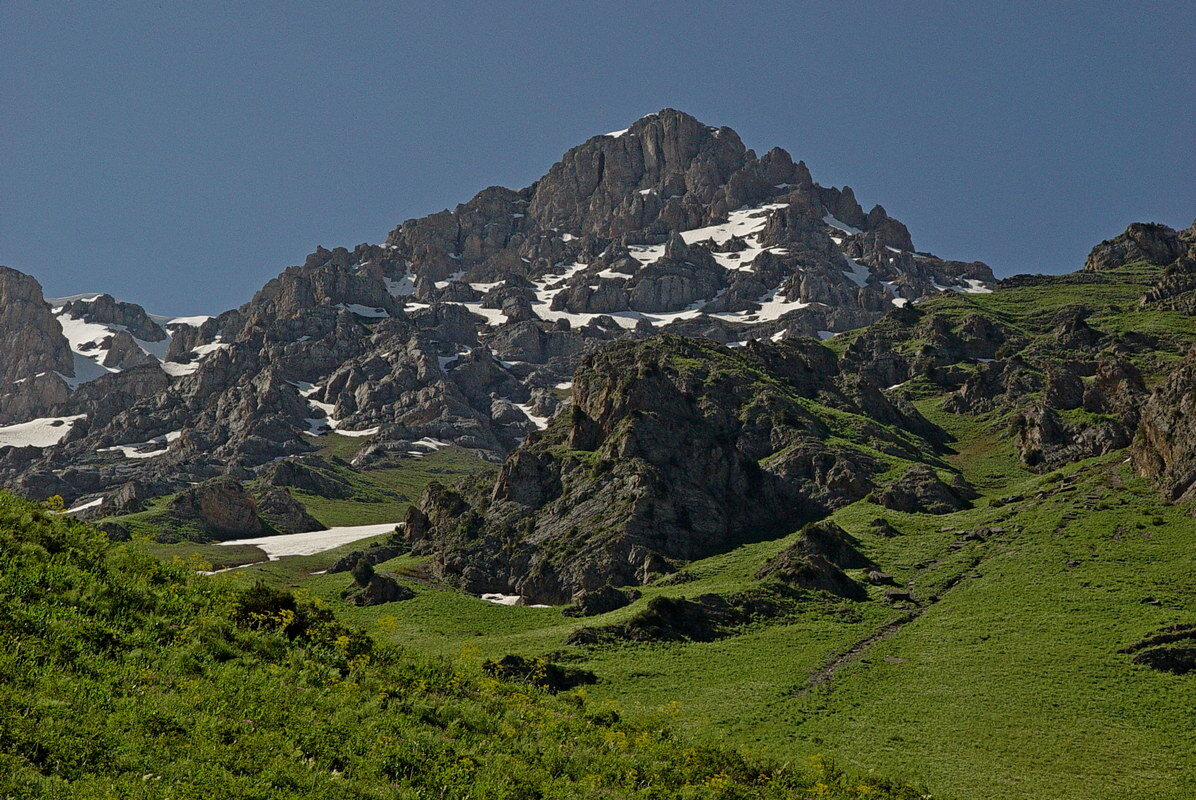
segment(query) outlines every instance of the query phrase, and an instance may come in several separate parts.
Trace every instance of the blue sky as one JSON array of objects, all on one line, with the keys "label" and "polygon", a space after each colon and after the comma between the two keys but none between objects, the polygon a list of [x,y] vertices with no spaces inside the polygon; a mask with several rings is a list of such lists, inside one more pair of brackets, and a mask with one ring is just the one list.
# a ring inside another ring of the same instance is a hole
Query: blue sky
[{"label": "blue sky", "polygon": [[568,147],[666,106],[688,111],[709,124],[733,126],[758,153],[778,144],[805,161],[820,184],[852,186],[864,207],[878,202],[910,227],[916,247],[947,257],[988,261],[998,274],[1076,269],[1092,245],[1140,219],[1187,227],[1196,215],[1196,28],[1191,3],[822,3],[650,3],[66,3],[0,2],[0,263],[35,274],[51,295],[104,290],[162,313],[214,313],[244,302],[268,279],[316,247],[380,241],[399,222],[463,202],[486,185],[526,186],[540,176]]}]

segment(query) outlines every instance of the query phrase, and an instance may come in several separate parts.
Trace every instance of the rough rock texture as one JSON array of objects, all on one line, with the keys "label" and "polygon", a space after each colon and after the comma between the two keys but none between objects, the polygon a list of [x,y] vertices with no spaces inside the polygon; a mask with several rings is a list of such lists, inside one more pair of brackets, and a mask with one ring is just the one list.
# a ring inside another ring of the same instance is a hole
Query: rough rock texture
[{"label": "rough rock texture", "polygon": [[[866,324],[900,303],[950,289],[977,292],[993,282],[988,267],[914,253],[909,231],[877,205],[866,212],[850,189],[819,186],[805,166],[777,148],[758,157],[731,129],[710,127],[681,112],[667,108],[637,121],[619,135],[596,136],[570,150],[537,183],[520,190],[490,187],[456,208],[402,223],[380,244],[316,249],[302,264],[287,268],[241,307],[210,318],[160,324],[140,307],[102,294],[72,301],[60,310],[60,320],[82,320],[111,332],[89,347],[98,361],[75,390],[56,373],[72,376],[72,356],[32,280],[5,272],[0,339],[0,423],[65,414],[87,414],[67,439],[46,451],[0,454],[0,483],[35,496],[50,492],[73,498],[110,492],[136,478],[148,497],[174,491],[223,473],[246,480],[271,463],[311,453],[314,434],[336,430],[365,433],[353,466],[398,466],[419,453],[450,443],[497,463],[566,404],[557,390],[587,354],[613,340],[642,338],[662,330],[726,342],[822,335]],[[808,446],[785,456],[791,480],[834,467]],[[111,448],[150,442],[173,435],[165,454],[143,459],[126,459]],[[842,465],[829,482],[860,481],[858,468]]]},{"label": "rough rock texture", "polygon": [[74,376],[73,358],[69,345],[43,296],[40,284],[33,277],[0,265],[0,424],[22,421],[37,415],[66,399],[66,385],[55,373]]},{"label": "rough rock texture", "polygon": [[294,459],[285,459],[266,465],[258,474],[259,481],[265,485],[300,490],[326,498],[345,499],[352,496],[354,491],[348,480],[334,470],[332,464],[320,457],[312,455]]},{"label": "rough rock texture", "polygon": [[644,609],[624,622],[605,626],[579,628],[565,640],[568,645],[601,645],[620,642],[711,641],[740,632],[750,624],[783,618],[797,611],[807,599],[804,590],[773,581],[767,586],[729,595],[705,594],[692,598],[661,596],[651,598]]},{"label": "rough rock texture", "polygon": [[810,341],[764,345],[758,342],[734,351],[697,341],[664,337],[613,344],[589,357],[575,376],[572,409],[543,435],[528,440],[507,459],[497,476],[454,491],[432,485],[409,516],[406,534],[418,552],[435,552],[434,570],[471,593],[493,592],[516,593],[540,602],[567,602],[575,592],[604,586],[641,584],[683,562],[724,550],[755,537],[780,534],[866,495],[873,487],[870,477],[885,466],[849,444],[827,445],[827,418],[833,407],[858,416],[853,438],[900,457],[915,458],[932,444],[902,439],[866,415],[898,415],[882,394],[866,394],[866,404],[839,388],[834,354]]},{"label": "rough rock texture", "polygon": [[516,655],[507,655],[500,659],[483,661],[482,670],[490,676],[506,681],[516,681],[531,684],[552,693],[569,690],[581,685],[589,685],[597,682],[597,676],[592,672],[579,668],[563,666],[540,659],[529,659]]},{"label": "rough rock texture", "polygon": [[856,543],[849,534],[840,527],[830,522],[816,522],[804,527],[795,542],[773,557],[758,570],[755,577],[759,579],[774,579],[802,589],[817,590],[852,599],[862,599],[867,596],[862,588],[841,570],[868,567],[869,563],[856,548]]},{"label": "rough rock texture", "polygon": [[357,563],[362,562],[375,566],[396,557],[408,549],[402,545],[380,544],[375,544],[364,550],[353,551],[340,558],[327,569],[329,573],[349,572]]},{"label": "rough rock texture", "polygon": [[159,325],[153,321],[142,306],[118,300],[106,293],[91,298],[74,300],[66,304],[59,312],[65,316],[89,322],[123,327],[126,332],[137,339],[149,342],[159,342],[167,339],[167,332]]},{"label": "rough rock texture", "polygon": [[616,588],[608,584],[592,590],[582,590],[574,594],[571,604],[562,610],[563,615],[571,617],[585,617],[594,616],[621,608],[639,598],[640,594],[637,590],[624,590]]},{"label": "rough rock texture", "polygon": [[949,513],[969,507],[971,502],[978,494],[960,475],[954,475],[949,483],[940,478],[936,470],[926,465],[915,465],[906,470],[898,479],[874,492],[871,499],[878,504],[897,511],[939,514]]},{"label": "rough rock texture", "polygon": [[415,596],[414,591],[397,581],[393,576],[382,574],[374,574],[368,580],[365,586],[353,585],[345,594],[345,600],[353,605],[364,606],[372,606],[411,599]]},{"label": "rough rock texture", "polygon": [[41,287],[33,277],[0,265],[0,380],[5,384],[49,371],[56,371],[69,376],[74,374],[69,345],[42,294]]},{"label": "rough rock texture", "polygon": [[1141,411],[1141,421],[1132,450],[1133,462],[1139,473],[1154,480],[1169,499],[1190,502],[1196,501],[1196,350],[1171,372],[1168,379],[1153,392]]},{"label": "rough rock texture", "polygon": [[1179,258],[1186,248],[1175,230],[1165,225],[1154,223],[1133,223],[1121,234],[1113,239],[1104,241],[1094,247],[1085,262],[1084,269],[1096,271],[1120,267],[1131,263],[1142,262],[1157,265],[1167,265]]},{"label": "rough rock texture", "polygon": [[267,525],[281,533],[298,533],[325,530],[326,526],[307,513],[303,504],[296,500],[287,489],[279,487],[265,487],[254,492],[254,499],[258,513]]},{"label": "rough rock texture", "polygon": [[170,502],[170,511],[179,518],[197,522],[214,537],[224,539],[253,536],[267,532],[267,528],[258,515],[258,508],[253,498],[240,482],[230,476],[222,476],[202,483],[181,492]]}]

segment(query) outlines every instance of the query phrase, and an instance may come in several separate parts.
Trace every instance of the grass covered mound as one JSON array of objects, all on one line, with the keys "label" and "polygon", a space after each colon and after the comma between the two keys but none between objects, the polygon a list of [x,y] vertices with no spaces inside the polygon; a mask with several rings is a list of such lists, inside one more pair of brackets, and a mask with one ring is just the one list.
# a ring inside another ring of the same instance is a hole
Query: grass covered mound
[{"label": "grass covered mound", "polygon": [[342,625],[319,603],[260,585],[241,590],[196,576],[185,566],[160,562],[135,545],[112,545],[102,533],[0,492],[0,797],[138,798],[641,798],[921,798],[923,793],[883,782],[850,780],[823,762],[791,767],[748,761],[729,749],[688,746],[658,720],[629,722],[608,706],[590,703],[581,689],[554,699],[537,690],[405,655]]}]

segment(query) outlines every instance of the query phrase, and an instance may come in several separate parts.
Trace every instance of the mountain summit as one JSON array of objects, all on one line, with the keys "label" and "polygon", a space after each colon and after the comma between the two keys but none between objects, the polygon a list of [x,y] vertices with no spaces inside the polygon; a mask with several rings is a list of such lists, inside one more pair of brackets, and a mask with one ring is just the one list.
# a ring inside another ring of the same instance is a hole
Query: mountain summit
[{"label": "mountain summit", "polygon": [[150,497],[228,472],[245,478],[275,459],[309,453],[314,438],[329,431],[369,438],[357,462],[375,466],[452,443],[499,461],[562,405],[561,390],[583,356],[604,342],[668,332],[731,344],[805,336],[823,338],[869,323],[891,310],[943,291],[988,292],[995,279],[986,264],[949,261],[914,251],[910,233],[878,204],[865,213],[849,187],[829,188],[815,183],[807,166],[777,147],[758,158],[731,128],[709,126],[680,111],[665,109],[572,148],[538,182],[521,190],[489,187],[461,206],[399,224],[382,243],[315,250],[303,265],[287,268],[241,307],[212,318],[165,318],[100,293],[46,302],[35,280],[11,269],[0,271],[0,335],[6,343],[0,364],[0,478],[28,494],[103,498],[133,481]]}]

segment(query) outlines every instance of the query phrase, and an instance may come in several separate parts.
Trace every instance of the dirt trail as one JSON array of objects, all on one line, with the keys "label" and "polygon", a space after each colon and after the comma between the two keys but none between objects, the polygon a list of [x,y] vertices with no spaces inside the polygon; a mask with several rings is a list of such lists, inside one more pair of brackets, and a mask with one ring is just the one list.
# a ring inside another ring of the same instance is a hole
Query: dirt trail
[{"label": "dirt trail", "polygon": [[[860,659],[871,646],[895,634],[937,603],[983,561],[987,554],[980,554],[969,560],[961,570],[946,581],[938,594],[928,599],[926,603],[911,610],[878,630],[856,642],[849,648],[809,676],[800,690],[794,694],[798,697],[804,697],[812,690],[830,681],[844,667]],[[919,572],[924,574],[945,559],[938,559]],[[911,588],[917,582],[916,577],[910,584]]]}]

